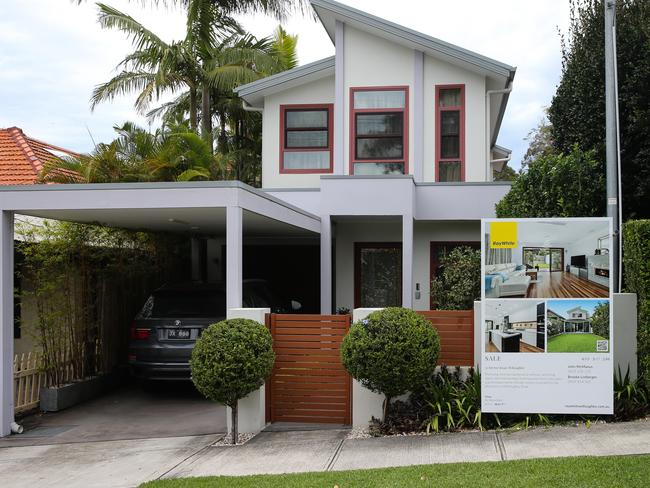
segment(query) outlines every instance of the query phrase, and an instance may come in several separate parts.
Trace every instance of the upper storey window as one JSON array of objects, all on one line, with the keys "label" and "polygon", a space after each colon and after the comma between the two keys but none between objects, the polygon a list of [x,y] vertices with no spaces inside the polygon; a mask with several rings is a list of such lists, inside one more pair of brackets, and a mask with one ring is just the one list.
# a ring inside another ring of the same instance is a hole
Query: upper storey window
[{"label": "upper storey window", "polygon": [[464,85],[436,86],[436,124],[437,128],[436,145],[436,181],[446,182],[465,181],[465,130]]},{"label": "upper storey window", "polygon": [[280,173],[331,173],[333,168],[332,127],[333,114],[332,104],[325,104],[313,105],[282,105],[280,112],[281,139],[280,144]]},{"label": "upper storey window", "polygon": [[370,88],[351,88],[350,95],[351,106],[350,169],[350,174],[367,175],[406,174],[408,169],[408,87],[374,87]]}]

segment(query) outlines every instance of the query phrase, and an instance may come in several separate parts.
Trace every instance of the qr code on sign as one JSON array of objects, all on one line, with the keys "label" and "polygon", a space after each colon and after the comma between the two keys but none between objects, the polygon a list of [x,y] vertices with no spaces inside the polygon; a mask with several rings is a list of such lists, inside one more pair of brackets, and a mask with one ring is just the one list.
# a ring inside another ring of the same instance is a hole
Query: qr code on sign
[{"label": "qr code on sign", "polygon": [[599,352],[608,352],[608,347],[609,341],[607,340],[600,340],[596,341],[596,351]]}]

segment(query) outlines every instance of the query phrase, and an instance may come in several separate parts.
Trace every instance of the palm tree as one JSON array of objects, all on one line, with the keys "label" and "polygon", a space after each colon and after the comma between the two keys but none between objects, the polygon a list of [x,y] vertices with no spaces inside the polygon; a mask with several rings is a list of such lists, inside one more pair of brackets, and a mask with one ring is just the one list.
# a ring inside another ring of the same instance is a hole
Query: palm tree
[{"label": "palm tree", "polygon": [[99,183],[122,182],[211,180],[220,178],[224,173],[224,159],[219,155],[213,155],[210,146],[200,137],[186,126],[165,127],[150,133],[132,123],[128,122],[120,126],[113,127],[119,136],[111,142],[98,144],[90,154],[53,161],[44,167],[40,177],[43,182],[72,183]]},{"label": "palm tree", "polygon": [[152,100],[157,99],[166,91],[175,91],[184,87],[187,91],[187,100],[181,99],[189,108],[190,129],[196,130],[198,125],[198,100],[200,95],[202,135],[208,142],[212,142],[211,90],[215,89],[228,91],[236,86],[295,65],[295,36],[290,36],[280,27],[277,32],[273,50],[267,50],[268,44],[267,40],[256,41],[253,36],[245,35],[238,23],[223,12],[236,13],[244,11],[247,3],[254,11],[263,7],[273,14],[284,15],[290,2],[263,0],[251,2],[237,2],[214,0],[187,0],[187,32],[184,40],[168,44],[132,17],[104,4],[99,4],[99,22],[102,27],[119,29],[131,39],[136,50],[125,58],[117,67],[123,70],[109,81],[96,87],[91,98],[92,109],[99,103],[130,92],[139,92],[134,106],[141,114],[148,109]]}]

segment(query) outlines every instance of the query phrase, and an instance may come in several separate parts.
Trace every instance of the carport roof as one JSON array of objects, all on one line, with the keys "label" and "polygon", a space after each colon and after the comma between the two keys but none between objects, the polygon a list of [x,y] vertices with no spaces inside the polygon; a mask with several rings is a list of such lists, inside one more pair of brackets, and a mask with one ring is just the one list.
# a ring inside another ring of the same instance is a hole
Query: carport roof
[{"label": "carport roof", "polygon": [[244,225],[256,230],[259,235],[270,235],[277,231],[294,235],[303,235],[320,232],[320,217],[238,181],[212,181],[208,182],[172,182],[136,183],[38,185],[30,186],[0,186],[0,210],[38,217],[87,223],[95,223],[140,230],[201,232],[212,233],[225,230],[226,207],[241,207],[244,212]]}]

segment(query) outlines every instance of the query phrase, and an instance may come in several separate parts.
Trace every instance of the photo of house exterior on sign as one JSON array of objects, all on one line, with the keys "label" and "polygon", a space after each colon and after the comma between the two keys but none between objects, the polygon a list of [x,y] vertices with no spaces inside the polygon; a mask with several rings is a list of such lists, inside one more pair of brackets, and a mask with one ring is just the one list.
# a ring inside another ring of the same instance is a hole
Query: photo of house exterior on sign
[{"label": "photo of house exterior on sign", "polygon": [[548,352],[583,352],[588,353],[595,352],[600,353],[609,351],[609,334],[610,313],[609,300],[549,300],[547,313],[548,345]]}]

